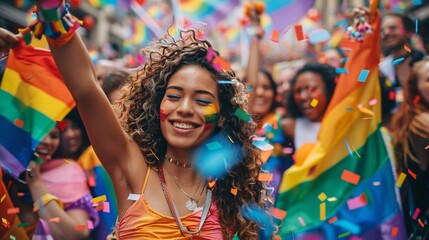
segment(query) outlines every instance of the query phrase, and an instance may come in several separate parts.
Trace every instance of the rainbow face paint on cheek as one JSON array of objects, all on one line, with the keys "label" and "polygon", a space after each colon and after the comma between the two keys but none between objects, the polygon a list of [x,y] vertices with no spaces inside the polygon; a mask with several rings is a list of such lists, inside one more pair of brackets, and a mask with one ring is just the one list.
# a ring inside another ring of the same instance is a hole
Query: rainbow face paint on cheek
[{"label": "rainbow face paint on cheek", "polygon": [[217,103],[213,103],[208,105],[203,108],[204,113],[205,123],[204,130],[213,130],[214,128],[214,126],[218,118],[218,116],[219,108]]},{"label": "rainbow face paint on cheek", "polygon": [[163,109],[160,109],[160,121],[163,123],[165,123],[166,119],[166,115]]}]

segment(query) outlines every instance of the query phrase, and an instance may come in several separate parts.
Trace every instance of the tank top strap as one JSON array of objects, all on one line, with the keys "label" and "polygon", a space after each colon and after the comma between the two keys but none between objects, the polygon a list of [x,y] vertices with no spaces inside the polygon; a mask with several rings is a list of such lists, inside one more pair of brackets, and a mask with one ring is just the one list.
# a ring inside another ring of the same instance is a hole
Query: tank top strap
[{"label": "tank top strap", "polygon": [[144,193],[148,179],[148,176],[149,178],[151,168],[148,166],[146,175],[144,181],[141,191],[141,194],[145,194]]}]

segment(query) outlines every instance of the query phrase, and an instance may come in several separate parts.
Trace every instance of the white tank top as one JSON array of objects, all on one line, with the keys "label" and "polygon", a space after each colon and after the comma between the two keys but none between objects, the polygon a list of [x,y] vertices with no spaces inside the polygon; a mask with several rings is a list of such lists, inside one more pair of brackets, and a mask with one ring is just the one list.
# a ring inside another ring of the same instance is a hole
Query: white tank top
[{"label": "white tank top", "polygon": [[317,141],[317,137],[320,129],[321,123],[322,122],[313,122],[309,120],[309,119],[305,117],[300,117],[302,118],[297,118],[295,124],[295,135],[294,139],[295,149],[299,149],[304,143],[314,143],[314,145]]}]

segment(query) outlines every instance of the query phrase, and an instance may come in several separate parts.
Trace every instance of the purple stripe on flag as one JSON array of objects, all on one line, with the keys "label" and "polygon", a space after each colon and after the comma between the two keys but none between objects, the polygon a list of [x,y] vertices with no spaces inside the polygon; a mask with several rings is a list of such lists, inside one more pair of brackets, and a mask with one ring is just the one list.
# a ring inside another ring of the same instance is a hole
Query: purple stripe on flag
[{"label": "purple stripe on flag", "polygon": [[19,161],[6,149],[0,143],[0,159],[1,159],[0,163],[0,167],[4,168],[5,169],[10,173],[17,177],[19,174],[20,173],[24,171],[25,169]]}]

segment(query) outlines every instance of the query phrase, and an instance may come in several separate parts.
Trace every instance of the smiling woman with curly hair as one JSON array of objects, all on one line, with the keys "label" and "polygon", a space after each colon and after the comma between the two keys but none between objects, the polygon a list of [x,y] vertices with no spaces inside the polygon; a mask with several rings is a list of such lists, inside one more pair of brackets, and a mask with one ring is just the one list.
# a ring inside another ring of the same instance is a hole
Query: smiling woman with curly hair
[{"label": "smiling woman with curly hair", "polygon": [[[149,56],[144,66],[131,76],[122,90],[123,95],[118,106],[119,119],[97,82],[94,67],[79,36],[70,29],[67,34],[49,40],[51,50],[58,68],[68,88],[73,95],[94,149],[113,182],[118,204],[118,219],[113,237],[121,239],[231,239],[235,234],[241,239],[273,238],[275,230],[271,218],[267,213],[269,194],[264,182],[258,180],[262,163],[259,157],[259,151],[253,146],[252,137],[256,126],[248,119],[245,110],[247,102],[245,87],[236,77],[232,70],[222,70],[225,64],[218,64],[223,61],[207,41],[196,38],[194,30],[182,31],[177,39],[167,35],[143,51]],[[0,28],[0,52],[15,44],[19,37]],[[39,9],[56,6],[52,3],[60,0],[39,0]]]}]

